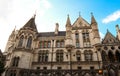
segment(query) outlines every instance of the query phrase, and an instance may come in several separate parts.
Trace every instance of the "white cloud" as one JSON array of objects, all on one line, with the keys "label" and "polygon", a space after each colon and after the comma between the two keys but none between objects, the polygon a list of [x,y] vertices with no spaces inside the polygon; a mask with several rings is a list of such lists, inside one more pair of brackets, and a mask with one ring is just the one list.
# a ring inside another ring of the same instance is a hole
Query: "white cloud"
[{"label": "white cloud", "polygon": [[120,10],[119,10],[117,11],[116,11],[113,13],[109,15],[101,21],[103,22],[101,23],[107,23],[118,20],[120,17]]},{"label": "white cloud", "polygon": [[0,0],[0,10],[1,8],[0,13],[0,37],[1,35],[0,42],[0,48],[3,52],[5,48],[5,46],[7,42],[8,37],[16,25],[17,29],[18,29],[22,27],[35,13],[35,10],[37,15],[36,20],[38,20],[37,17],[41,18],[41,16],[44,16],[47,11],[52,7],[51,3],[47,0]]},{"label": "white cloud", "polygon": [[101,32],[99,32],[101,39],[103,39],[105,35]]}]

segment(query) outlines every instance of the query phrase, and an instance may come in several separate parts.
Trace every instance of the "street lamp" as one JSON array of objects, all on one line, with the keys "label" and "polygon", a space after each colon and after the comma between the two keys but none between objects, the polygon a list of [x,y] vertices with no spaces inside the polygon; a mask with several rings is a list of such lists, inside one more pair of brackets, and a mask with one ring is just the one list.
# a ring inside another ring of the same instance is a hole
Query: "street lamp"
[{"label": "street lamp", "polygon": [[98,51],[100,51],[100,49],[101,45],[96,45],[96,51],[98,63],[99,69],[98,71],[99,75],[103,74],[103,71],[100,66],[100,61],[98,55]]},{"label": "street lamp", "polygon": [[70,75],[72,76],[72,60],[71,62],[72,58],[71,52],[73,48],[73,46],[72,45],[68,45],[67,47],[66,45],[67,51],[68,51],[70,55],[69,54],[70,58],[69,64],[70,66]]}]

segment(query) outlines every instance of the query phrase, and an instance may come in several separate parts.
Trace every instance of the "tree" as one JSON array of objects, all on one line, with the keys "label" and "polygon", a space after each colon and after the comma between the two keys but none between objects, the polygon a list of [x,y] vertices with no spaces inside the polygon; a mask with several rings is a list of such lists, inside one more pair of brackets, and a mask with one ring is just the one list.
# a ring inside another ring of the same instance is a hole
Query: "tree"
[{"label": "tree", "polygon": [[0,59],[0,76],[1,76],[4,71],[5,71],[4,64]]}]

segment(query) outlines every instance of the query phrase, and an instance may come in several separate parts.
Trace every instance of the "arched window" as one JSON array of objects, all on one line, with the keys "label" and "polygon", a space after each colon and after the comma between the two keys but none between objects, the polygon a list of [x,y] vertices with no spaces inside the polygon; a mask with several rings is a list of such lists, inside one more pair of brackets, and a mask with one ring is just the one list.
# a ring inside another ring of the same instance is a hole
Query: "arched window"
[{"label": "arched window", "polygon": [[27,48],[31,48],[32,42],[32,38],[31,35],[28,39],[27,44]]},{"label": "arched window", "polygon": [[92,61],[92,51],[90,50],[85,50],[84,52],[86,62],[87,61]]},{"label": "arched window", "polygon": [[56,61],[59,62],[63,62],[63,50],[57,50],[56,55]]},{"label": "arched window", "polygon": [[116,61],[119,62],[120,62],[120,52],[117,50],[115,53]]},{"label": "arched window", "polygon": [[77,51],[76,54],[76,60],[79,61],[81,60],[81,55],[80,51]]},{"label": "arched window", "polygon": [[115,61],[113,53],[112,54],[111,49],[108,53],[108,57],[110,62],[114,62]]},{"label": "arched window", "polygon": [[22,35],[19,40],[18,47],[22,47],[24,38],[24,36]]},{"label": "arched window", "polygon": [[38,62],[48,62],[48,50],[41,50],[39,53],[38,58]]},{"label": "arched window", "polygon": [[14,57],[13,59],[12,66],[17,67],[19,63],[20,58],[18,57]]},{"label": "arched window", "polygon": [[101,53],[102,59],[103,61],[107,61],[107,56],[105,51],[102,51]]}]

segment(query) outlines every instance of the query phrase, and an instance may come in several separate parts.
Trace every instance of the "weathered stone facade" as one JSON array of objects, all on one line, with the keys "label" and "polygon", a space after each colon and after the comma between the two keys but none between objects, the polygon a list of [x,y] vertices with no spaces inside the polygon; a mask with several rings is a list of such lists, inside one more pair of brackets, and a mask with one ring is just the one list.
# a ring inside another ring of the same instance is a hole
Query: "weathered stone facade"
[{"label": "weathered stone facade", "polygon": [[5,76],[103,76],[101,75],[108,76],[119,76],[119,67],[118,69],[120,58],[120,31],[118,25],[116,26],[117,32],[117,37],[115,37],[108,31],[105,37],[101,42],[98,27],[98,25],[93,15],[91,13],[91,23],[89,23],[84,19],[81,16],[77,18],[77,19],[72,25],[68,14],[68,16],[65,27],[66,27],[66,31],[59,31],[59,25],[60,24],[56,23],[56,27],[54,32],[38,32],[35,22],[35,17],[32,17],[23,27],[18,30],[13,30],[8,40],[4,54],[6,55],[6,66]]}]

